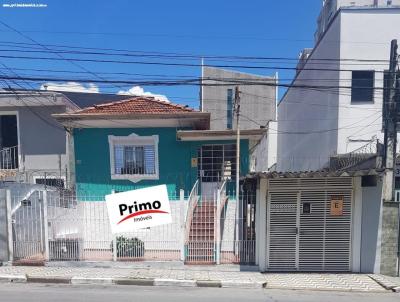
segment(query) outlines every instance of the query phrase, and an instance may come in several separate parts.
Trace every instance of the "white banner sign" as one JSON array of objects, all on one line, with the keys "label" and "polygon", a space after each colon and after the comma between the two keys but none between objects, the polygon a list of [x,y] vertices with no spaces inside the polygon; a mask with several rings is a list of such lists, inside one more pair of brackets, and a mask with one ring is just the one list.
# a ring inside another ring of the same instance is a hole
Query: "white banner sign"
[{"label": "white banner sign", "polygon": [[139,229],[171,223],[172,221],[171,213],[166,184],[165,185],[156,186],[124,192],[107,195],[106,200],[111,228],[113,234],[133,231]]}]

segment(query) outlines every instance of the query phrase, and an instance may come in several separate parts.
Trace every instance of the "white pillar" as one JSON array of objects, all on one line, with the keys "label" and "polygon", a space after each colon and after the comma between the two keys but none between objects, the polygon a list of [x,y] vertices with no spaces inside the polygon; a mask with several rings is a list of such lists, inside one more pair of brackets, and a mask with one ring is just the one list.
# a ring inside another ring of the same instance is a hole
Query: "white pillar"
[{"label": "white pillar", "polygon": [[42,199],[41,206],[42,204],[41,212],[42,210],[43,238],[43,247],[44,251],[43,252],[45,260],[45,261],[49,261],[49,245],[48,226],[48,211],[47,213],[48,207],[47,209],[48,201],[48,196],[47,191],[43,191],[42,194]]},{"label": "white pillar", "polygon": [[[113,260],[114,262],[117,261],[117,236],[115,233],[113,236]],[[115,190],[112,190],[111,193],[114,194],[115,194]]]},{"label": "white pillar", "polygon": [[221,211],[220,213],[221,197],[221,191],[219,188],[217,191],[216,202],[217,200],[216,207],[216,222],[215,226],[216,228],[216,236],[215,241],[216,239],[216,264],[220,264],[220,256],[221,246],[220,221]]},{"label": "white pillar", "polygon": [[186,231],[185,218],[185,205],[184,190],[181,189],[179,199],[180,197],[180,214],[179,218],[180,236],[180,260],[183,261],[185,260],[185,235]]},{"label": "white pillar", "polygon": [[10,190],[7,190],[6,193],[6,206],[7,218],[7,222],[8,250],[8,258],[11,263],[14,259],[13,250],[13,242],[12,223],[12,213],[11,198],[11,194]]}]

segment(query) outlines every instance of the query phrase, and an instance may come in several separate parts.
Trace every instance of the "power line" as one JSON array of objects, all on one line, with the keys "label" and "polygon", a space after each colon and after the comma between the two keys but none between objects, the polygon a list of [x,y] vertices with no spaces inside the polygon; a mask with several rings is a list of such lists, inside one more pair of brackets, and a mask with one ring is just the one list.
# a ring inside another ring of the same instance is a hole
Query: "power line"
[{"label": "power line", "polygon": [[[163,74],[152,74],[134,73],[118,72],[96,71],[92,71],[98,74],[109,75],[139,76],[145,77],[168,78],[193,78],[198,75],[181,75],[169,74],[171,75]],[[87,72],[80,71],[66,70],[44,69],[26,68],[22,68],[12,67],[13,70],[26,71],[32,71],[43,72],[56,73],[87,74]],[[352,80],[350,79],[319,78],[309,78],[305,79],[298,80],[304,82],[311,81],[315,82],[322,81],[346,82],[350,82]],[[224,81],[228,81],[238,79],[233,77],[229,78],[219,78]],[[292,79],[288,78],[280,78],[279,81],[292,81]],[[246,78],[241,78],[241,80],[256,80],[258,79]],[[22,75],[31,76],[35,76],[35,74],[19,74]],[[383,79],[375,79],[375,81],[382,82],[385,80]],[[273,79],[260,79],[260,81],[271,80],[275,80]],[[0,70],[3,69],[5,68],[0,68]],[[362,80],[363,78],[359,78]],[[366,80],[368,78],[364,78]]]},{"label": "power line", "polygon": [[[186,67],[202,67],[229,68],[241,69],[272,70],[298,70],[302,71],[306,70],[311,71],[320,71],[331,72],[346,71],[351,72],[355,70],[351,69],[325,68],[303,68],[299,69],[296,67],[274,66],[260,66],[238,65],[214,64],[209,64],[203,65],[196,63],[176,63],[166,62],[144,61],[111,60],[100,59],[78,58],[56,58],[40,56],[22,56],[4,55],[0,55],[1,58],[24,60],[42,60],[55,61],[66,60],[72,62],[87,62],[104,63],[125,64],[146,65],[163,66]],[[380,70],[375,70],[376,73],[387,73],[386,71]]]},{"label": "power line", "polygon": [[[88,51],[68,50],[63,50],[51,48],[42,49],[29,47],[15,46],[15,47],[23,49],[0,49],[1,52],[11,52],[34,53],[50,53],[67,54],[90,55],[112,56],[149,58],[183,60],[197,60],[201,58],[200,56],[188,55],[174,55],[164,54],[142,53],[117,53]],[[296,63],[300,60],[298,58],[278,57],[249,57],[216,56],[207,58],[210,61],[239,62],[250,62],[259,64],[262,63],[270,63],[278,61],[281,63],[285,63],[289,64]],[[313,65],[328,65],[332,62],[342,62],[341,65],[379,65],[388,66],[388,60],[374,59],[322,59],[314,59],[310,58],[309,60],[314,61]],[[360,62],[364,64],[355,64]],[[347,63],[349,62],[356,62],[356,63]]]},{"label": "power line", "polygon": [[[359,126],[353,126],[364,121],[373,116],[374,114],[367,117],[357,121],[356,122],[343,127],[341,127],[330,129],[321,130],[309,131],[281,131],[277,129],[268,128],[271,130],[277,132],[275,133],[288,134],[302,134],[306,135],[309,134],[322,133],[341,130],[346,129],[351,129],[361,127]],[[241,114],[240,116],[248,120],[253,122],[261,127],[267,127],[268,123],[264,125],[245,115]],[[373,125],[375,124],[369,124],[364,126],[363,127],[375,126]],[[380,118],[379,116],[375,121]],[[379,125],[381,124],[376,124]]]},{"label": "power line", "polygon": [[[59,34],[80,35],[89,35],[130,36],[140,36],[161,37],[165,37],[200,39],[222,39],[245,40],[272,41],[278,41],[301,42],[316,42],[312,39],[293,39],[278,37],[280,38],[272,38],[249,36],[238,36],[216,35],[208,35],[204,36],[200,35],[179,35],[175,34],[155,33],[145,33],[111,32],[94,32],[72,31],[55,31],[33,30],[24,30],[21,32],[31,33],[54,34],[61,35]],[[379,45],[386,45],[388,42],[351,41],[327,40],[327,43],[338,43],[338,42],[350,44],[356,44]],[[3,30],[4,33],[8,31]]]},{"label": "power line", "polygon": [[[15,28],[11,26],[0,20],[0,24],[1,24],[11,30],[28,40],[45,49],[51,52],[51,49],[43,45],[27,35],[26,35]],[[99,76],[91,71],[72,60],[69,59],[56,52],[52,52],[54,54],[63,60],[64,60],[86,72],[89,73],[98,78],[104,80],[101,76]]]},{"label": "power line", "polygon": [[108,84],[126,84],[146,86],[206,86],[217,87],[222,86],[222,87],[235,85],[250,86],[264,86],[277,87],[294,88],[317,89],[325,90],[334,89],[352,89],[356,88],[359,89],[378,90],[391,89],[395,90],[395,88],[373,87],[344,86],[324,85],[304,85],[282,84],[272,82],[246,81],[235,80],[228,83],[220,79],[216,79],[219,83],[201,83],[201,79],[197,78],[180,80],[137,81],[125,80],[99,80],[75,78],[57,78],[35,77],[25,77],[3,76],[2,79],[15,80],[20,80],[38,82],[44,81],[63,82],[93,83]]},{"label": "power line", "polygon": [[[31,113],[38,117],[43,122],[51,127],[56,129],[65,132],[65,129],[62,127],[57,126],[56,124],[50,123],[47,119],[42,116],[32,108],[23,100],[23,96],[19,95],[17,91],[16,91],[10,87],[9,86],[10,91],[15,94],[17,99],[21,100],[21,101],[24,105],[24,107],[28,109]],[[7,85],[7,82],[3,80],[2,81]]]}]

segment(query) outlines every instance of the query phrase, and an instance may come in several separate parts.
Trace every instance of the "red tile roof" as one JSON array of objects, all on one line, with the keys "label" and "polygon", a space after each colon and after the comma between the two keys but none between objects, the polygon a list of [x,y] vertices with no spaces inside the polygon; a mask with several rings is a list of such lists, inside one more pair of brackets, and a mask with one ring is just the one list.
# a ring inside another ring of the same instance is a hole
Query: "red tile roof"
[{"label": "red tile roof", "polygon": [[88,107],[81,110],[76,111],[72,114],[94,114],[92,115],[101,114],[146,114],[165,114],[176,113],[199,112],[195,110],[182,105],[175,104],[168,102],[158,100],[152,97],[135,96],[125,100],[107,103],[96,105],[92,107]]}]

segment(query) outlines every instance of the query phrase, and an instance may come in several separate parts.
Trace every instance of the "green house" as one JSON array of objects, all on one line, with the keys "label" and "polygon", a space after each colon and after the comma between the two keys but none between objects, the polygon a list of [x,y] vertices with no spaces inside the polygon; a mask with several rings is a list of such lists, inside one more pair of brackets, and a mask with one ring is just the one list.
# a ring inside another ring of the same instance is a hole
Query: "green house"
[{"label": "green house", "polygon": [[[200,112],[183,106],[146,97],[133,97],[126,100],[97,105],[73,112],[53,115],[56,119],[69,130],[70,181],[75,187],[78,197],[102,200],[106,194],[162,184],[166,184],[171,197],[176,197],[182,189],[188,195],[195,183],[201,183],[200,187],[204,194],[213,191],[221,182],[226,181],[228,190],[233,192],[236,174],[236,130],[209,130],[210,113]],[[240,175],[244,177],[249,171],[249,140],[259,140],[264,133],[263,129],[241,131],[240,150]]]}]

